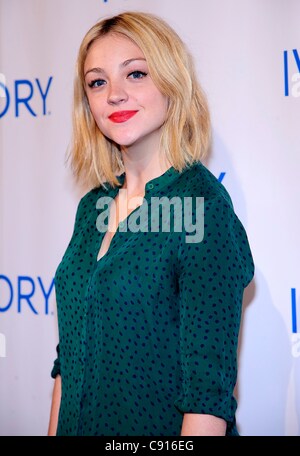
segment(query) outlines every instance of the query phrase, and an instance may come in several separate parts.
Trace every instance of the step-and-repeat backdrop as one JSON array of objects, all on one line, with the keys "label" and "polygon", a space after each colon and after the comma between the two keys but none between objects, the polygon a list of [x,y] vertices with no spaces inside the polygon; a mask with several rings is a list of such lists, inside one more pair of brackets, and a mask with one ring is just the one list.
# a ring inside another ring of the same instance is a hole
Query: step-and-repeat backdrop
[{"label": "step-and-repeat backdrop", "polygon": [[300,269],[299,265],[300,183],[300,1],[293,0],[0,0],[0,435],[45,435],[47,431],[53,381],[50,377],[58,337],[54,282],[53,276],[72,233],[76,206],[84,191],[75,185],[65,160],[70,134],[73,73],[78,47],[86,31],[101,17],[127,10],[152,12],[166,19],[184,39],[194,56],[199,77],[209,100],[213,125],[212,151],[206,166],[221,180],[232,196],[236,211],[247,229],[256,265],[256,277],[246,290],[239,353],[239,379],[236,391],[239,404],[237,418],[241,435],[300,435]]}]

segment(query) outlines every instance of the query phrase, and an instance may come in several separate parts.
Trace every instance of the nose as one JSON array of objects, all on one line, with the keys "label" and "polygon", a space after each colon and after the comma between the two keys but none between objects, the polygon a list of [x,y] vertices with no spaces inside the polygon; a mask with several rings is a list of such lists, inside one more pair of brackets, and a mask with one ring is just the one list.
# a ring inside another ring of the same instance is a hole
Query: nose
[{"label": "nose", "polygon": [[121,83],[117,82],[111,82],[110,85],[108,94],[107,99],[108,104],[115,105],[123,103],[127,101],[128,99],[128,95],[125,89]]}]

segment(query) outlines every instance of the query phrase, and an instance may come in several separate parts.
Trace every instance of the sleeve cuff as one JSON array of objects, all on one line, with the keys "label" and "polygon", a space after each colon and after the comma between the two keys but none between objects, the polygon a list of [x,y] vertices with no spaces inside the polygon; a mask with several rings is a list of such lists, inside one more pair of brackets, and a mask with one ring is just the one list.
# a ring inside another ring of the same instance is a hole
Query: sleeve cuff
[{"label": "sleeve cuff", "polygon": [[52,378],[56,378],[57,375],[60,375],[61,371],[60,367],[59,350],[59,345],[57,345],[56,349],[57,353],[57,357],[55,361],[54,360],[54,365],[51,372],[51,376]]},{"label": "sleeve cuff", "polygon": [[188,395],[184,395],[178,398],[174,403],[175,407],[182,413],[187,413],[208,414],[213,415],[219,417],[223,419],[229,423],[234,421],[235,413],[237,406],[235,398],[231,394],[223,393],[218,394],[208,394],[198,395],[192,394]]}]

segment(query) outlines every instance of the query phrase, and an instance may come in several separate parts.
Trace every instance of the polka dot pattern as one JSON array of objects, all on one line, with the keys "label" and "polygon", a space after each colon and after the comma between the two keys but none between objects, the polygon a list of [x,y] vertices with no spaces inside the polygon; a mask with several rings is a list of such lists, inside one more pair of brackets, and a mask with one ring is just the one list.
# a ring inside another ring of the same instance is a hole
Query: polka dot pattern
[{"label": "polka dot pattern", "polygon": [[[179,173],[173,168],[147,183],[145,198],[151,210],[152,197],[204,197],[204,236],[202,242],[186,242],[186,231],[174,230],[174,223],[170,224],[171,232],[163,231],[133,232],[118,229],[111,242],[109,251],[97,262],[97,256],[104,234],[97,231],[96,222],[100,210],[95,207],[100,196],[116,197],[118,189],[94,189],[82,198],[77,211],[73,235],[56,273],[55,282],[58,312],[59,338],[58,355],[51,374],[54,378],[59,373],[62,377],[62,395],[57,435],[159,435],[175,436],[180,434],[183,414],[187,412],[213,414],[227,420],[227,435],[236,435],[235,414],[237,405],[233,394],[237,373],[237,347],[243,291],[253,276],[254,266],[245,230],[234,212],[230,198],[222,184],[200,163],[196,163]],[[196,221],[196,209],[192,206],[190,216]],[[127,222],[137,215],[138,208],[127,217]],[[125,175],[118,177],[122,184]]]}]

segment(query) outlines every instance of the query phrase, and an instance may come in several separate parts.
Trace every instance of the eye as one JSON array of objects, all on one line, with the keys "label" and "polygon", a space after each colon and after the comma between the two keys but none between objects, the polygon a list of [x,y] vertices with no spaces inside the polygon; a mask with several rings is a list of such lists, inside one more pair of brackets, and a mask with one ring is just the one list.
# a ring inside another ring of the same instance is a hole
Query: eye
[{"label": "eye", "polygon": [[91,88],[98,88],[103,86],[103,85],[107,82],[101,79],[95,79],[97,80],[93,80],[87,84]]},{"label": "eye", "polygon": [[147,76],[147,73],[141,71],[135,70],[137,71],[134,71],[128,74],[128,78],[135,79],[142,79]]}]

